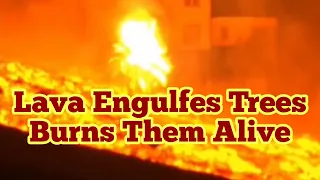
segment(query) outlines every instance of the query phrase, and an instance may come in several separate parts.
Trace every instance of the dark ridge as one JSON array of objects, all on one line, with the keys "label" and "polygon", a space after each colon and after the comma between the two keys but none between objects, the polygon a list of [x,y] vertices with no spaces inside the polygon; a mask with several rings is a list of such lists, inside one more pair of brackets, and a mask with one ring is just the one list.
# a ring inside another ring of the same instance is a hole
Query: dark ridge
[{"label": "dark ridge", "polygon": [[0,126],[0,133],[1,155],[0,160],[1,166],[0,175],[0,179],[13,179],[54,180],[58,179],[77,180],[94,180],[109,179],[113,180],[120,179],[132,179],[161,180],[165,179],[186,180],[224,180],[224,178],[211,176],[197,173],[179,170],[178,169],[142,161],[135,158],[120,155],[106,151],[102,151],[76,146],[62,146],[48,145],[36,146],[27,144],[27,135],[14,129]]}]

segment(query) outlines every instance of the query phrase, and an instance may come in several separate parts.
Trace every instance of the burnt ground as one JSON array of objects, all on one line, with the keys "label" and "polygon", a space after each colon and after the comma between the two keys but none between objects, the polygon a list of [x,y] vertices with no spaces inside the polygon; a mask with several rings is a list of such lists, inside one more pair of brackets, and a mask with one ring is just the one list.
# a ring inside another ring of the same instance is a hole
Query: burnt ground
[{"label": "burnt ground", "polygon": [[52,145],[36,146],[27,145],[27,136],[19,131],[0,126],[0,142],[1,146],[0,157],[1,161],[0,176],[1,179],[15,179],[54,180],[58,179],[75,180],[88,180],[109,179],[113,180],[120,179],[149,179],[160,180],[164,179],[189,180],[224,180],[223,178],[189,172],[146,162],[132,158],[119,155],[106,151],[100,151],[87,148],[72,146],[56,146]]}]

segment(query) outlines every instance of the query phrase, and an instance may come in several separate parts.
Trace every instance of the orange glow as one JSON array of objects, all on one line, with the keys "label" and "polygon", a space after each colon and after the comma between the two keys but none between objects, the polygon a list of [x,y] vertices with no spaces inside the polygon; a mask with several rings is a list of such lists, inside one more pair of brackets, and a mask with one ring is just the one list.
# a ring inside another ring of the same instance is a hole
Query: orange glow
[{"label": "orange glow", "polygon": [[121,24],[119,32],[119,43],[115,45],[115,50],[122,58],[118,58],[118,60],[122,60],[121,65],[121,72],[131,79],[131,88],[136,89],[137,84],[144,92],[151,90],[150,88],[160,86],[166,87],[167,83],[167,77],[171,69],[169,64],[165,46],[161,42],[161,38],[157,24],[157,20],[150,16],[147,12],[141,10],[134,14],[130,14]]},{"label": "orange glow", "polygon": [[[84,80],[76,76],[72,79],[67,77],[58,77],[51,73],[14,63],[0,63],[0,125],[15,128],[27,133],[27,119],[32,116],[16,116],[11,113],[12,100],[11,91],[16,88],[23,88],[28,92],[27,96],[40,93],[47,94],[64,94],[79,93],[88,99],[88,106],[90,106],[90,89],[100,87],[107,88],[111,87],[116,90],[120,89],[124,95],[128,87],[138,94],[140,89],[144,92],[155,92],[157,88],[166,87],[172,69],[165,44],[162,40],[159,25],[156,19],[146,11],[140,10],[128,15],[120,24],[118,41],[115,45],[116,56],[110,60],[120,62],[118,67],[114,67],[114,71],[121,71],[121,75],[127,77],[130,81],[130,85],[116,86],[112,84],[123,79],[115,79],[109,84],[90,84],[88,79]],[[145,145],[126,145],[123,140],[124,134],[118,129],[118,141],[112,145],[87,145],[93,148],[107,150],[153,162],[176,167],[181,169],[215,175],[220,175],[230,179],[275,180],[320,180],[320,143],[311,136],[295,135],[293,143],[288,145],[270,144],[232,145],[214,145],[210,144],[198,145],[191,144],[181,145],[160,145],[156,147]],[[53,123],[70,124],[95,124],[99,125],[109,123],[118,125],[121,117],[113,116],[96,116],[92,114],[72,115],[66,113],[60,116],[54,115],[40,116],[49,120]],[[197,116],[185,116],[181,117],[171,116],[158,116],[154,118],[161,126],[168,123],[177,124],[183,122],[183,124],[202,124],[210,135],[213,131],[215,117]],[[241,35],[244,34],[245,40],[250,34],[242,24],[237,24],[231,41],[220,43],[230,45]],[[39,48],[26,48],[25,52],[41,51],[45,46]],[[31,59],[35,64],[49,60],[44,58]],[[302,121],[295,119],[301,128],[307,122],[302,117]],[[66,44],[65,49],[68,53],[62,53],[66,61],[71,60],[66,57],[69,52]],[[243,57],[236,57],[237,62],[244,62]],[[221,84],[214,84],[215,89],[222,88]],[[109,72],[102,71],[105,76],[109,76]],[[19,39],[19,42],[32,42],[25,40]],[[273,117],[263,117],[269,121]],[[46,33],[33,33],[46,36]],[[91,59],[83,58],[84,63]],[[66,27],[69,22],[60,27]],[[48,17],[39,15],[34,17]],[[264,82],[259,80],[260,86]],[[85,69],[78,68],[81,72]],[[53,24],[45,18],[48,23]],[[222,114],[226,117],[230,115]],[[312,126],[317,127],[317,123]]]}]

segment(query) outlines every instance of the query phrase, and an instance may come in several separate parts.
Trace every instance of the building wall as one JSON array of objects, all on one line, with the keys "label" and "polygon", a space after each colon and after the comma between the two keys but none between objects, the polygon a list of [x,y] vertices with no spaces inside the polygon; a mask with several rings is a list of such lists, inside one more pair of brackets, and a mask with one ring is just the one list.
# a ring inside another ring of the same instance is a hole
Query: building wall
[{"label": "building wall", "polygon": [[239,12],[239,15],[242,16],[260,17],[263,17],[267,15],[267,0],[236,0]]},{"label": "building wall", "polygon": [[210,0],[174,0],[176,1],[168,0],[160,0],[167,13],[166,12],[170,28],[170,38],[173,42],[175,48],[183,50],[206,50],[210,49],[210,18],[211,11],[210,4],[211,6]]},{"label": "building wall", "polygon": [[[171,34],[170,39],[175,41],[174,49],[178,49],[182,51],[172,59],[178,68],[174,71],[190,72],[194,72],[184,79],[188,82],[198,82],[202,84],[206,80],[214,78],[221,75],[224,76],[230,72],[246,76],[257,72],[262,75],[264,72],[271,71],[275,66],[277,55],[277,21],[273,18],[264,18],[265,14],[263,1],[259,2],[252,2],[253,5],[245,3],[240,0],[230,3],[239,10],[237,16],[210,17],[212,13],[211,0],[199,0],[197,5],[187,4],[193,1],[183,0],[172,1],[166,0],[162,0],[163,6],[168,15],[171,29]],[[218,74],[220,70],[225,74]],[[258,9],[251,9],[256,6]],[[247,71],[242,74],[243,70]]]},{"label": "building wall", "polygon": [[240,76],[249,77],[253,75],[258,76],[263,76],[268,73],[276,71],[277,63],[278,49],[277,44],[278,44],[277,39],[278,24],[276,18],[238,17],[227,17],[223,18],[212,18],[212,48],[214,51],[212,59],[217,66],[224,65],[221,69],[227,68],[240,78]]}]

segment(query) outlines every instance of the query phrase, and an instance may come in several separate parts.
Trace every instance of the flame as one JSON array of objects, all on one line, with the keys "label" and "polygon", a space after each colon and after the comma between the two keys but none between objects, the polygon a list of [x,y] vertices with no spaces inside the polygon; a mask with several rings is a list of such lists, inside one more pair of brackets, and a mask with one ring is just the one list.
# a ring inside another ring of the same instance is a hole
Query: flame
[{"label": "flame", "polygon": [[121,23],[119,35],[119,42],[115,46],[116,53],[120,54],[123,59],[121,65],[121,72],[131,79],[131,87],[135,88],[137,84],[143,91],[147,91],[154,87],[160,86],[165,87],[167,86],[167,78],[171,68],[168,62],[166,47],[163,45],[159,31],[157,20],[149,15],[146,11],[140,10],[133,14],[130,15]]}]

